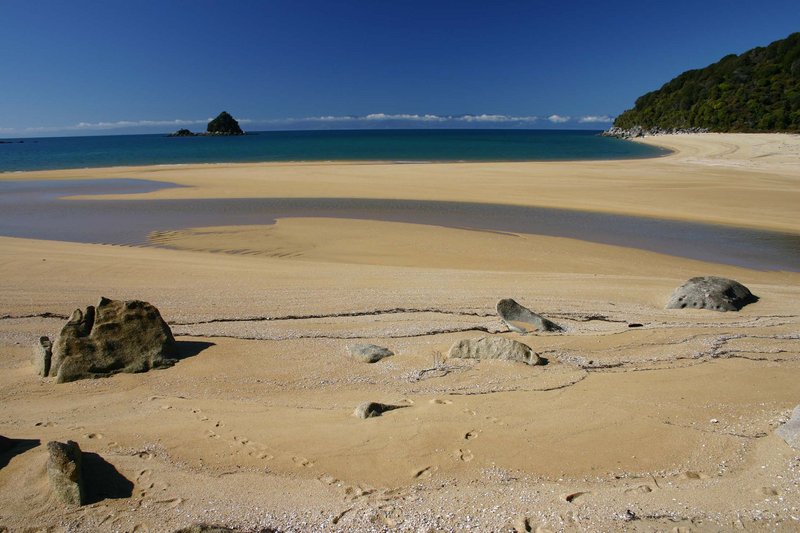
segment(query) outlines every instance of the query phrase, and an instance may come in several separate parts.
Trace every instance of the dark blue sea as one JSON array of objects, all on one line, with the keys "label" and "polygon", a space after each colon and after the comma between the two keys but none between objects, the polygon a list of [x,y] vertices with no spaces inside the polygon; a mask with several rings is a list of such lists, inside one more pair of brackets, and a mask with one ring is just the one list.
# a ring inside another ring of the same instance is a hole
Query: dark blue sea
[{"label": "dark blue sea", "polygon": [[400,162],[454,161],[537,161],[622,159],[655,157],[666,154],[665,150],[632,142],[598,136],[599,131],[566,130],[344,130],[340,131],[283,131],[257,132],[235,137],[169,137],[165,134],[5,139],[0,144],[0,172],[16,171],[117,166],[231,162],[317,161],[363,161],[370,160]]}]

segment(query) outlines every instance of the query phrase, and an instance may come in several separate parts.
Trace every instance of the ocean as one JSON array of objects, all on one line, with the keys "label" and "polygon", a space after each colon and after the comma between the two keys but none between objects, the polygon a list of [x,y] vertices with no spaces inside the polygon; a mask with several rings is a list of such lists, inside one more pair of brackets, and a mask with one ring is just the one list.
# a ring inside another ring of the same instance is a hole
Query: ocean
[{"label": "ocean", "polygon": [[165,134],[5,139],[0,145],[0,172],[116,166],[233,162],[342,161],[442,162],[447,161],[534,161],[627,159],[654,157],[669,153],[663,149],[623,140],[598,136],[599,131],[575,130],[340,130],[336,131],[284,131],[256,132],[236,137],[169,137]]}]

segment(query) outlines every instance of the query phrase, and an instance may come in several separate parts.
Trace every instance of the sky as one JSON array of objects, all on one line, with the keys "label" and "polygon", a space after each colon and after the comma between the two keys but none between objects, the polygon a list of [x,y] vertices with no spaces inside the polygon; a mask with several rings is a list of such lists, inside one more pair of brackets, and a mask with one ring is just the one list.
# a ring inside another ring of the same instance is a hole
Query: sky
[{"label": "sky", "polygon": [[685,70],[704,67],[726,55],[765,45],[800,30],[799,0],[588,1],[458,0],[267,0],[259,1],[151,0],[0,0],[0,138],[18,137],[171,132],[183,127],[202,132],[208,120],[224,109],[238,119],[245,130],[383,127],[441,127],[608,128],[613,117],[632,107],[637,97],[657,88]]}]

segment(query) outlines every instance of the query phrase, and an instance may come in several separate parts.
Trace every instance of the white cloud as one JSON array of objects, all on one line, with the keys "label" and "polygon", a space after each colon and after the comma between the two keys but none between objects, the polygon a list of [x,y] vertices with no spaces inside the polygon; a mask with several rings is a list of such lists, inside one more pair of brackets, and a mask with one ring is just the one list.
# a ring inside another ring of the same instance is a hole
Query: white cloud
[{"label": "white cloud", "polygon": [[589,115],[578,118],[578,123],[608,123],[613,122],[612,118],[606,115]]},{"label": "white cloud", "polygon": [[571,120],[571,116],[564,116],[556,114],[554,114],[550,116],[549,115],[548,120],[553,123],[559,124],[567,122]]}]

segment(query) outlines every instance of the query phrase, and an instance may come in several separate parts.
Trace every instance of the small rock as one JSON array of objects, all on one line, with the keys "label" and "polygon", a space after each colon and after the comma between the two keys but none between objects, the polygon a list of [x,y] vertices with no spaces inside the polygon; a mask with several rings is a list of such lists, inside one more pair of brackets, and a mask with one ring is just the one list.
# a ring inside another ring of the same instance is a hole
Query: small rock
[{"label": "small rock", "polygon": [[466,339],[455,342],[449,350],[448,357],[480,359],[499,359],[523,362],[530,365],[537,365],[544,364],[544,360],[537,355],[530,347],[517,341],[497,336],[486,336],[475,339]]},{"label": "small rock", "polygon": [[72,505],[82,505],[84,501],[84,490],[81,465],[82,461],[81,451],[77,443],[73,441],[62,442],[52,441],[47,444],[49,454],[47,465],[47,471],[51,487],[59,499],[64,503]]},{"label": "small rock", "polygon": [[381,416],[385,412],[403,407],[404,406],[389,405],[376,402],[364,402],[357,407],[354,412],[353,415],[359,418],[364,419]]},{"label": "small rock", "polygon": [[797,405],[793,411],[789,420],[784,424],[776,429],[775,433],[785,441],[788,445],[797,450],[800,450],[800,405]]},{"label": "small rock", "polygon": [[737,311],[746,305],[758,300],[747,287],[733,280],[719,277],[694,277],[676,289],[667,304],[666,309],[682,309],[686,308],[705,309],[723,312],[730,311]]},{"label": "small rock", "polygon": [[535,313],[518,303],[514,299],[501,299],[496,305],[496,309],[498,314],[505,324],[513,331],[524,334],[533,331],[562,331],[561,327],[553,322]]},{"label": "small rock", "polygon": [[386,357],[394,355],[392,351],[386,348],[372,344],[356,344],[349,347],[349,353],[352,358],[365,363],[374,363]]},{"label": "small rock", "polygon": [[715,424],[719,423],[719,420],[715,418],[712,418],[710,421],[710,423]]},{"label": "small rock", "polygon": [[43,377],[48,376],[51,364],[52,350],[52,343],[48,336],[43,336],[33,345],[33,350],[32,361],[38,374]]}]

